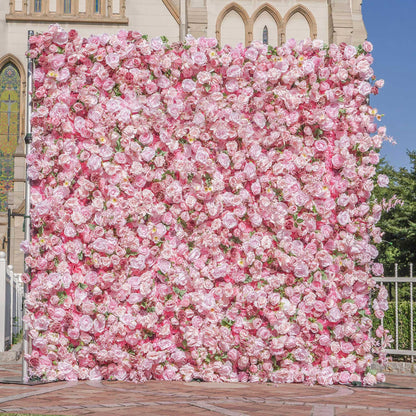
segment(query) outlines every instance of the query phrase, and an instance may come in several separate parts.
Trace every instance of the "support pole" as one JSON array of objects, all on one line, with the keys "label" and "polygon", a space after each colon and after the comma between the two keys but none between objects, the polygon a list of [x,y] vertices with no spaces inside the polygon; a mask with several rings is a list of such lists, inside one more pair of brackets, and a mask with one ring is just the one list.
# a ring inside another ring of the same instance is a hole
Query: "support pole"
[{"label": "support pole", "polygon": [[[32,137],[31,120],[32,111],[33,75],[33,61],[28,55],[27,70],[27,80],[26,103],[26,125],[25,148],[26,157],[30,153]],[[22,379],[23,383],[27,383],[29,381],[28,372],[28,365],[25,357],[29,352],[29,344],[27,323],[24,320],[24,316],[26,313],[25,298],[27,291],[27,284],[24,284],[23,290],[23,348],[22,371]],[[26,162],[26,173],[25,198],[24,236],[26,241],[30,241],[31,236],[30,223],[30,197],[31,187],[27,172],[28,167]],[[29,48],[29,38],[34,35],[34,30],[28,30],[28,50]],[[31,273],[25,261],[25,265],[24,267],[25,273]]]},{"label": "support pole", "polygon": [[187,0],[180,0],[180,11],[179,9],[180,15],[180,26],[179,30],[180,30],[179,36],[180,42],[184,42],[187,33],[188,19],[187,4]]},{"label": "support pole", "polygon": [[1,251],[0,254],[0,352],[5,352],[5,344],[6,336],[5,332],[6,328],[6,306],[7,308],[6,301],[6,254]]},{"label": "support pole", "polygon": [[10,259],[11,243],[11,225],[12,211],[9,207],[8,210],[8,216],[7,235],[7,265],[11,264],[10,263]]},{"label": "support pole", "polygon": [[6,269],[7,270],[6,272],[9,277],[10,287],[10,335],[9,333],[10,339],[10,344],[12,347],[13,343],[13,338],[14,310],[15,306],[14,297],[15,299],[14,275],[13,266],[9,264]]}]

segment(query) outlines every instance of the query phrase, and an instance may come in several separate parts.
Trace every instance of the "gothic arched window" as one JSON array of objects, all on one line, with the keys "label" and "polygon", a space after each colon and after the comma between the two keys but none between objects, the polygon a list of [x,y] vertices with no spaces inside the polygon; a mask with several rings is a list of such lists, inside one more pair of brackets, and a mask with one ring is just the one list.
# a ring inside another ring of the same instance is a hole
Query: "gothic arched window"
[{"label": "gothic arched window", "polygon": [[7,193],[12,190],[14,173],[13,157],[18,141],[20,129],[20,87],[21,83],[19,71],[13,63],[7,62],[0,70],[0,211],[7,211]]},{"label": "gothic arched window", "polygon": [[263,44],[264,44],[268,45],[269,41],[269,37],[268,30],[267,26],[264,26],[263,31]]},{"label": "gothic arched window", "polygon": [[64,0],[64,14],[71,14],[72,10],[71,9],[71,0]]},{"label": "gothic arched window", "polygon": [[40,0],[34,0],[34,12],[36,13],[40,13],[42,10],[42,1]]},{"label": "gothic arched window", "polygon": [[101,13],[101,0],[94,0],[94,13]]}]

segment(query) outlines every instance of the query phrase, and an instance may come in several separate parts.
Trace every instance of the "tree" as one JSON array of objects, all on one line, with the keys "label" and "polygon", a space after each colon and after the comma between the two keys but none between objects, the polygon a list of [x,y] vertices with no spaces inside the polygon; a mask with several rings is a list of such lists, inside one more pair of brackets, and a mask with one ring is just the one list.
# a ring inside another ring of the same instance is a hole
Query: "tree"
[{"label": "tree", "polygon": [[399,199],[404,203],[392,209],[383,213],[379,222],[378,226],[384,231],[383,240],[377,247],[379,251],[378,261],[384,264],[385,268],[385,274],[388,275],[392,273],[394,269],[394,263],[398,263],[400,268],[404,271],[408,272],[408,264],[412,263],[416,264],[416,151],[408,151],[408,155],[410,159],[411,165],[410,169],[402,168],[396,170],[382,158],[377,170],[379,174],[386,174],[390,180],[389,188],[383,188],[375,187],[374,196],[380,203],[383,199],[387,201],[395,195]]}]

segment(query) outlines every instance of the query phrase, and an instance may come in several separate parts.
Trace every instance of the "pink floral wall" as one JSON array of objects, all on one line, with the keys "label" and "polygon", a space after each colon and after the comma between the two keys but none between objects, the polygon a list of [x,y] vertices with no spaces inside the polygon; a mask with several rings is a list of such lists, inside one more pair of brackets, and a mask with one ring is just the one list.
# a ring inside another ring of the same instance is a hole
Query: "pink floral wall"
[{"label": "pink floral wall", "polygon": [[374,175],[385,130],[376,126],[377,111],[367,104],[368,94],[376,94],[384,81],[374,79],[370,43],[357,48],[343,44],[326,46],[320,41],[291,42],[276,49],[255,42],[250,48],[218,48],[214,39],[187,39],[184,44],[170,44],[163,38],[149,40],[138,32],[121,31],[115,36],[101,35],[83,39],[73,29],[67,33],[55,25],[47,32],[31,37],[29,54],[35,61],[34,83],[33,148],[27,159],[32,186],[32,242],[23,244],[32,274],[24,276],[29,285],[27,320],[34,349],[27,357],[31,377],[54,379],[178,380],[303,382],[323,384],[361,382],[372,384],[384,377],[368,368],[389,339],[383,328],[372,328],[371,314],[381,317],[387,306],[385,289],[377,289],[372,275],[381,275],[383,266],[373,262],[378,253],[373,244],[380,241],[380,230],[375,226],[382,208],[369,200],[373,186],[387,186],[387,177]]}]

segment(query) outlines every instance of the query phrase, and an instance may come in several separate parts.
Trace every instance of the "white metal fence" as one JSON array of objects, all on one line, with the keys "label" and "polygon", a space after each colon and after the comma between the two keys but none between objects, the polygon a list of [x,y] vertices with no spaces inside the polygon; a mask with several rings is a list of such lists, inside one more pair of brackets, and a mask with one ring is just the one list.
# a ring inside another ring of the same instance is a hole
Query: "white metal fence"
[{"label": "white metal fence", "polygon": [[376,281],[380,282],[387,288],[389,295],[389,309],[386,313],[384,319],[381,320],[383,326],[390,330],[390,334],[393,338],[393,346],[385,351],[390,355],[409,356],[412,363],[416,355],[414,334],[415,330],[415,299],[416,279],[413,275],[413,264],[409,264],[409,276],[405,277],[399,277],[398,272],[398,265],[395,264],[394,273],[394,277],[384,277],[376,278]]},{"label": "white metal fence", "polygon": [[0,352],[2,352],[9,348],[13,343],[14,337],[18,336],[21,333],[23,326],[23,284],[21,280],[21,275],[13,272],[13,266],[7,265],[5,252],[0,252]]}]

